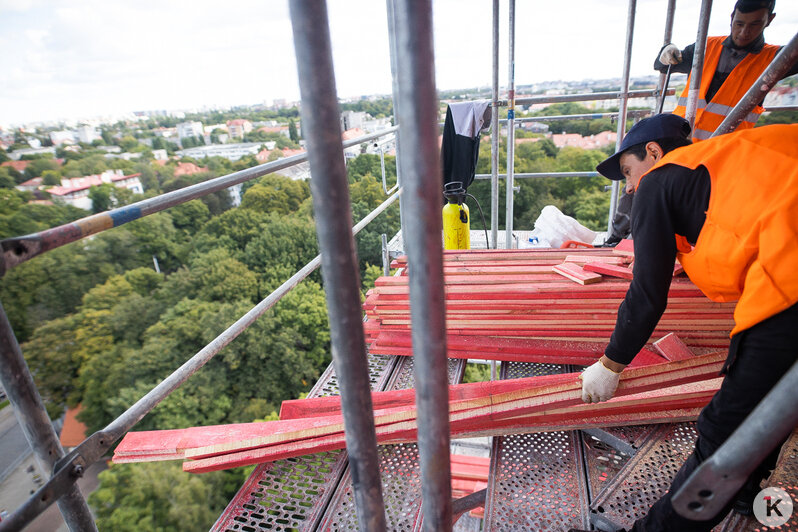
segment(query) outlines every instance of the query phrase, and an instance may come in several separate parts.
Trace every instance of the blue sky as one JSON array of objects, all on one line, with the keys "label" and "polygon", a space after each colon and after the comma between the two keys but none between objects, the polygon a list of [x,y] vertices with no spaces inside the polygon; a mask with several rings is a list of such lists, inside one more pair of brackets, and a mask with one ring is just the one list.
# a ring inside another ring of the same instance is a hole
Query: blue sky
[{"label": "blue sky", "polygon": [[[69,0],[0,0],[0,125],[66,118],[85,118],[140,110],[187,109],[299,99],[287,2],[274,0],[191,0]],[[628,0],[560,0],[556,2],[516,0],[516,84],[559,79],[608,78],[621,76]],[[328,1],[339,97],[391,92],[385,5],[383,0],[332,0]],[[434,0],[436,80],[440,89],[489,85],[491,80],[491,0]],[[646,75],[662,43],[666,0],[638,0],[631,75]],[[779,0],[774,25],[765,32],[768,42],[784,45],[798,29],[798,1]],[[683,46],[695,40],[700,0],[678,0],[673,41]],[[733,0],[715,0],[709,34],[727,34]],[[507,84],[507,2],[502,0],[500,84]]]}]

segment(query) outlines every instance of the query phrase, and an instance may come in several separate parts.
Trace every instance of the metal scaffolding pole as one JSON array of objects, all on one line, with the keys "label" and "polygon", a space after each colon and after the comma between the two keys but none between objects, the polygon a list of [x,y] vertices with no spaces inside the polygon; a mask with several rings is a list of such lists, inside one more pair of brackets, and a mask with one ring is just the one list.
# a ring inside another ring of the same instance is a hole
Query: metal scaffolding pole
[{"label": "metal scaffolding pole", "polygon": [[[676,0],[668,0],[668,4],[666,12],[666,16],[663,40],[663,46],[671,43],[674,19]],[[667,73],[660,73],[657,88],[658,93],[662,93],[665,88],[666,79]],[[658,105],[655,101],[654,109],[657,113]],[[662,101],[664,102],[665,95],[662,95]]]},{"label": "metal scaffolding pole", "polygon": [[689,89],[686,107],[685,117],[694,131],[695,120],[699,97],[699,91],[704,63],[709,21],[711,12],[712,0],[702,0],[699,19],[699,25],[695,44],[694,53],[691,71],[689,78]]},{"label": "metal scaffolding pole", "polygon": [[798,60],[798,32],[785,47],[781,49],[779,53],[723,121],[712,135],[712,137],[734,131],[748,115],[764,98],[770,90]]},{"label": "metal scaffolding pole", "polygon": [[[621,86],[620,102],[618,117],[617,130],[616,153],[620,148],[625,132],[629,94],[630,69],[636,10],[636,0],[629,0],[627,20],[626,46],[625,51],[623,72]],[[610,206],[608,220],[608,233],[612,232],[612,223],[617,207],[620,185],[620,181],[612,181],[611,190]]]},{"label": "metal scaffolding pole", "polygon": [[[492,95],[491,118],[492,131],[491,138],[491,238],[487,246],[498,250],[499,191],[499,142],[501,131],[501,126],[499,122],[499,107],[498,103],[499,93],[499,20],[500,12],[499,0],[493,0],[492,22],[493,26],[492,52],[493,56],[492,67]],[[491,380],[497,380],[497,366],[496,361],[491,361]]]},{"label": "metal scaffolding pole", "polygon": [[491,240],[488,247],[498,248],[499,191],[499,181],[498,177],[499,165],[499,139],[501,131],[499,120],[499,107],[498,103],[499,93],[499,0],[493,0],[493,16],[492,20],[493,28],[492,53],[493,58],[492,65],[492,95],[491,124],[492,128],[491,137]]},{"label": "metal scaffolding pole", "polygon": [[506,187],[506,224],[505,249],[512,249],[513,245],[513,219],[514,189],[513,175],[514,165],[514,108],[515,104],[514,75],[515,21],[515,0],[509,0],[509,56],[508,89],[508,106],[507,157],[506,166],[507,170]]},{"label": "metal scaffolding pole", "polygon": [[[48,476],[54,472],[56,462],[65,454],[49,418],[2,305],[0,305],[0,380],[12,405],[19,424],[39,463]],[[77,485],[73,484],[57,502],[64,520],[71,531],[92,531],[97,530],[88,506]],[[13,522],[20,517],[13,513],[3,527],[10,530],[16,528]],[[82,475],[84,469],[76,467],[70,472],[75,478]],[[20,519],[18,530],[26,524]]]},{"label": "metal scaffolding pole", "polygon": [[693,472],[672,498],[673,509],[680,515],[695,520],[707,520],[717,515],[737,493],[749,476],[777,445],[784,441],[798,423],[798,409],[794,408],[798,400],[798,363],[795,363],[724,443]]},{"label": "metal scaffolding pole", "polygon": [[407,232],[404,239],[408,260],[412,337],[416,394],[419,454],[420,458],[424,530],[431,532],[449,531],[452,527],[452,515],[445,314],[442,256],[442,224],[440,194],[440,155],[438,147],[438,107],[434,69],[432,10],[431,0],[396,0],[396,19],[400,117],[401,126],[399,133],[405,150],[400,154],[404,176],[405,209]]},{"label": "metal scaffolding pole", "polygon": [[[386,0],[386,5],[388,29],[390,60],[390,65],[392,77],[392,100],[394,123],[395,128],[399,126],[398,97],[397,60],[395,17],[395,4],[394,0]],[[398,154],[401,152],[398,132],[395,141],[396,146],[395,151],[397,155],[395,162],[396,166],[397,187],[401,188],[402,184],[402,175],[400,161]],[[400,231],[403,236],[405,233],[405,222],[403,204],[401,197],[399,201],[400,225]]]},{"label": "metal scaffolding pole", "polygon": [[322,272],[329,318],[333,361],[340,384],[342,409],[357,517],[360,529],[364,531],[382,531],[387,529],[381,483],[360,300],[360,281],[352,228],[348,184],[340,131],[340,113],[337,98],[326,4],[323,0],[295,0],[289,2],[301,96],[301,114],[312,177],[311,184],[317,235],[322,257]]}]

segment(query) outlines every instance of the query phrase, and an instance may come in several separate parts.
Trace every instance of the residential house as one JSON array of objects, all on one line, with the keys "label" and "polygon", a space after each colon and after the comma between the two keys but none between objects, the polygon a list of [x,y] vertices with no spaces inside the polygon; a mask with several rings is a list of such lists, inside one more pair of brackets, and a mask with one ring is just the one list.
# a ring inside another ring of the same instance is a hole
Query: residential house
[{"label": "residential house", "polygon": [[251,132],[253,128],[252,124],[249,120],[243,119],[235,119],[227,122],[228,133],[231,138],[243,138],[245,134]]}]

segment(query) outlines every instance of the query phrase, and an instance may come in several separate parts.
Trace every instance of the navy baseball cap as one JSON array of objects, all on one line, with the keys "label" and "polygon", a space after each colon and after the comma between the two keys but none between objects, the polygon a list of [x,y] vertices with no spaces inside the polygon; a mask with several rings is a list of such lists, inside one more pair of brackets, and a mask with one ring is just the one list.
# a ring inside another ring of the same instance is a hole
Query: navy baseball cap
[{"label": "navy baseball cap", "polygon": [[773,14],[775,7],[775,0],[738,0],[735,5],[735,10],[736,10],[742,13],[747,13],[761,9],[768,9],[769,14]]},{"label": "navy baseball cap", "polygon": [[620,168],[619,159],[626,150],[636,145],[667,138],[674,138],[689,139],[691,129],[688,121],[678,115],[667,113],[663,113],[641,120],[631,128],[623,139],[619,150],[612,156],[597,165],[596,170],[601,174],[611,180],[624,180]]}]

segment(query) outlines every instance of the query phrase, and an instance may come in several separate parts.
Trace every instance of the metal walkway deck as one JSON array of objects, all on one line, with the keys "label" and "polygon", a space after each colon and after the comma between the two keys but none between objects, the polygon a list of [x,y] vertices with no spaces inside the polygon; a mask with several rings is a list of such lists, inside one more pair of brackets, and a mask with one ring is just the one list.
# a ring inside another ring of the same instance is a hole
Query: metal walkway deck
[{"label": "metal walkway deck", "polygon": [[[494,438],[491,454],[491,467],[482,531],[561,531],[574,527],[614,530],[628,526],[664,493],[683,460],[691,451],[696,436],[693,423],[608,428],[604,430],[535,433]],[[347,457],[344,451],[334,451],[259,465],[211,529],[220,532],[301,531],[357,531]],[[415,532],[421,528],[421,497],[417,446],[413,444],[379,446],[379,453],[388,526],[391,531]],[[413,358],[369,355],[371,381],[374,391],[413,388]],[[798,432],[788,442],[770,484],[781,487],[798,501]],[[546,364],[503,363],[500,376],[504,379],[574,371],[580,368]],[[733,514],[714,530],[718,532],[763,531],[755,519]],[[331,364],[308,396],[327,396],[339,393]],[[461,381],[465,366],[463,360],[449,360],[449,379],[453,384]],[[778,529],[798,532],[798,524]]]}]

